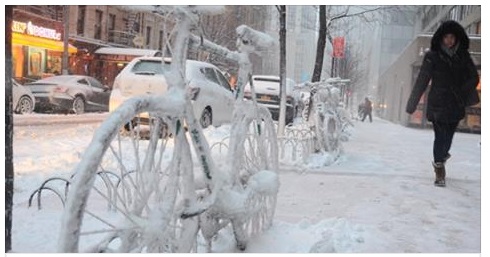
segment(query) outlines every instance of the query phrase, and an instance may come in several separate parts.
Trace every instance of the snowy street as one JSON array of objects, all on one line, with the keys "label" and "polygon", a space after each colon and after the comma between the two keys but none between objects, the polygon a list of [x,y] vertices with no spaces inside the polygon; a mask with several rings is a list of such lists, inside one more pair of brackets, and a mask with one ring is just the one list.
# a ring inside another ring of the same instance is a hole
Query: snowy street
[{"label": "snowy street", "polygon": [[[371,123],[356,122],[353,138],[345,144],[345,155],[334,165],[311,170],[303,167],[281,166],[280,186],[274,223],[271,229],[258,237],[251,239],[246,252],[336,252],[389,253],[419,252],[428,253],[477,253],[481,251],[480,139],[481,135],[457,133],[451,152],[452,156],[447,165],[447,188],[434,187],[431,160],[433,131],[407,128],[377,118]],[[45,192],[42,197],[42,209],[38,211],[35,197],[31,208],[27,208],[28,196],[47,178],[53,176],[67,177],[75,166],[98,124],[92,123],[59,127],[53,126],[14,126],[14,149],[15,181],[13,235],[13,252],[55,252],[60,220],[61,206],[59,199]],[[213,244],[213,252],[235,252],[231,230],[224,230]],[[224,135],[229,131],[229,125],[207,129],[205,133],[211,141]]]},{"label": "snowy street", "polygon": [[482,199],[482,177],[488,169],[482,162],[481,25],[481,5],[163,5],[7,5],[5,9],[5,253],[262,253],[463,254],[486,254],[486,215]]}]

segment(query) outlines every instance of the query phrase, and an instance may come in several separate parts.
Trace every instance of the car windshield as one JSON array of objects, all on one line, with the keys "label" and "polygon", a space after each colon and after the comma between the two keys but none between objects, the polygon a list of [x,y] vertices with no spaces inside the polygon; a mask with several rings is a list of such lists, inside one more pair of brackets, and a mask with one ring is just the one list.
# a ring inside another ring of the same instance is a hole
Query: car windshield
[{"label": "car windshield", "polygon": [[146,60],[141,60],[135,64],[131,70],[132,73],[139,74],[154,74],[163,75],[165,71],[169,71],[170,69],[170,64],[165,62],[162,66],[162,61]]}]

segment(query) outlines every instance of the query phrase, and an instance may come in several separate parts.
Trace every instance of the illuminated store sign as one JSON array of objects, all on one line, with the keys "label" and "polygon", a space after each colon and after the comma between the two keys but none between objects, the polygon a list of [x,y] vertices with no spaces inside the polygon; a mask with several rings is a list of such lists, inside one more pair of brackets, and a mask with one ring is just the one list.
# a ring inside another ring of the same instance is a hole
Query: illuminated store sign
[{"label": "illuminated store sign", "polygon": [[57,32],[55,29],[51,29],[40,26],[35,25],[30,21],[26,23],[17,21],[14,20],[12,26],[12,31],[14,32],[36,36],[51,39],[57,40],[61,40],[61,33]]}]

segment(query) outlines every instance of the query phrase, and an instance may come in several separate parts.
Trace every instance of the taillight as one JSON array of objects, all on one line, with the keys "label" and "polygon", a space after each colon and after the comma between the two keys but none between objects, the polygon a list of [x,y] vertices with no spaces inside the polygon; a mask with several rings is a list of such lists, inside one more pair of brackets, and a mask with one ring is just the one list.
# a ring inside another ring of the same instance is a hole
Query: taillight
[{"label": "taillight", "polygon": [[67,87],[66,87],[59,86],[55,87],[53,91],[56,93],[65,93],[69,90],[68,89]]}]

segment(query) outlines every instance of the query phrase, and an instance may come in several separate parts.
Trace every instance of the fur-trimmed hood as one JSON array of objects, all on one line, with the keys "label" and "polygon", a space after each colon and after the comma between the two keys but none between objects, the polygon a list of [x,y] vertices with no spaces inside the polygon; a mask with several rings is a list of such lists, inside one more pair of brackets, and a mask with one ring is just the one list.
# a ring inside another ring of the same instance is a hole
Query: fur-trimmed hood
[{"label": "fur-trimmed hood", "polygon": [[456,44],[459,44],[458,51],[463,50],[468,50],[469,46],[469,39],[463,27],[457,22],[452,20],[449,20],[442,23],[437,30],[433,36],[431,42],[431,51],[439,51],[441,48],[441,44],[443,36],[447,34],[454,34],[456,38]]}]

